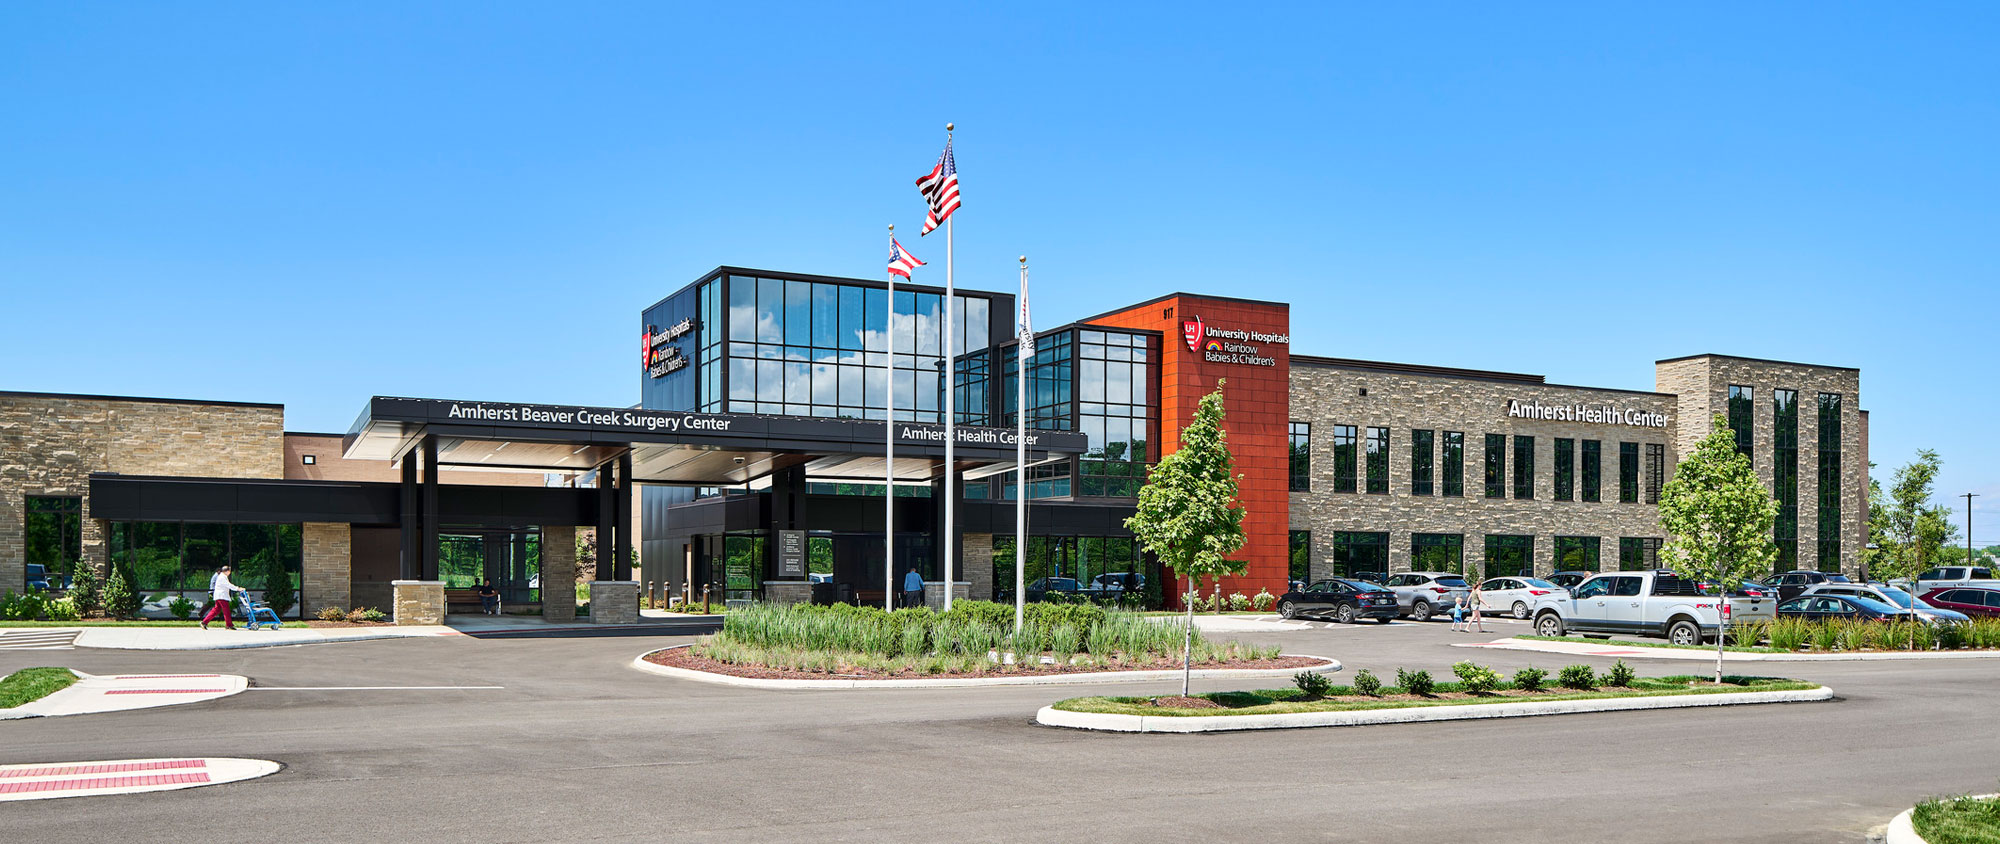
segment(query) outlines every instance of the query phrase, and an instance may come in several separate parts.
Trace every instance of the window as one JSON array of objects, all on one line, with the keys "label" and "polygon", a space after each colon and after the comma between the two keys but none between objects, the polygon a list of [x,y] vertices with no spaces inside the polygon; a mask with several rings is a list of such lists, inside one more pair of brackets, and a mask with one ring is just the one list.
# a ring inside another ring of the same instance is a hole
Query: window
[{"label": "window", "polygon": [[1310,423],[1293,421],[1289,423],[1289,447],[1290,473],[1289,490],[1296,492],[1310,491]]},{"label": "window", "polygon": [[1637,503],[1639,499],[1639,443],[1621,442],[1619,446],[1619,503]]},{"label": "window", "polygon": [[1533,568],[1532,560],[1534,537],[1530,535],[1489,535],[1484,536],[1485,553],[1484,560],[1484,577],[1508,576],[1513,577],[1532,576]]},{"label": "window", "polygon": [[1464,433],[1446,430],[1443,434],[1443,472],[1442,495],[1449,497],[1462,497],[1464,493]]},{"label": "window", "polygon": [[1434,434],[1432,430],[1419,429],[1411,431],[1411,495],[1428,496],[1432,495],[1433,480]]},{"label": "window", "polygon": [[[1113,331],[1083,330],[1077,332],[1076,390],[1078,428],[1088,436],[1088,451],[1078,460],[1081,496],[1135,497],[1143,482],[1149,461],[1158,456],[1149,448],[1158,421],[1148,397],[1152,362],[1157,360],[1157,337]],[[984,361],[983,356],[973,355],[965,360]]]},{"label": "window", "polygon": [[1753,452],[1754,448],[1753,427],[1754,418],[1753,391],[1750,386],[1730,385],[1728,389],[1727,421],[1735,436],[1737,452],[1754,461]]},{"label": "window", "polygon": [[1534,436],[1523,436],[1517,435],[1513,438],[1514,454],[1513,483],[1515,499],[1534,499],[1535,440]]},{"label": "window", "polygon": [[1337,531],[1333,533],[1332,552],[1332,572],[1335,577],[1349,577],[1371,573],[1379,577],[1388,571],[1388,532],[1367,532]]},{"label": "window", "polygon": [[316,465],[316,455],[310,454],[301,455],[302,465]]},{"label": "window", "polygon": [[1463,536],[1459,534],[1436,534],[1412,533],[1411,568],[1416,571],[1463,573]]},{"label": "window", "polygon": [[1774,525],[1773,536],[1778,552],[1775,564],[1777,571],[1789,570],[1797,567],[1797,481],[1798,477],[1797,454],[1797,391],[1785,389],[1773,389],[1773,398],[1773,494],[1780,506]]},{"label": "window", "polygon": [[1485,497],[1490,498],[1504,498],[1506,494],[1506,436],[1502,434],[1486,434],[1485,439]]},{"label": "window", "polygon": [[1842,396],[1836,393],[1818,393],[1818,494],[1817,498],[1818,570],[1825,572],[1840,571],[1841,555],[1842,432],[1841,408]]},{"label": "window", "polygon": [[1354,493],[1357,489],[1356,427],[1348,425],[1334,425],[1334,493]]},{"label": "window", "polygon": [[1385,427],[1371,427],[1367,429],[1366,454],[1366,493],[1371,494],[1387,494],[1389,490],[1389,429]]},{"label": "window", "polygon": [[25,498],[24,529],[24,559],[27,564],[41,566],[51,588],[63,589],[81,559],[82,498],[78,496],[31,496]]},{"label": "window", "polygon": [[1598,571],[1600,567],[1600,553],[1601,541],[1599,537],[1568,536],[1556,536],[1554,542],[1554,552],[1553,567],[1558,570]]},{"label": "window", "polygon": [[1582,440],[1581,447],[1580,501],[1596,503],[1601,501],[1601,442],[1596,440]]},{"label": "window", "polygon": [[1664,480],[1664,443],[1647,443],[1646,448],[1646,472],[1645,503],[1657,505]]},{"label": "window", "polygon": [[1289,579],[1293,581],[1304,581],[1310,577],[1310,561],[1311,535],[1310,531],[1290,531],[1288,535],[1289,543]]},{"label": "window", "polygon": [[304,602],[300,572],[303,554],[301,524],[231,524],[184,522],[109,522],[107,541],[110,561],[125,568],[134,579],[134,589],[150,594],[184,592],[189,600],[203,604],[211,575],[224,564],[234,566],[233,582],[250,590],[264,590],[275,573],[288,578],[296,596],[294,608]]},{"label": "window", "polygon": [[1622,576],[1613,578],[1608,595],[1615,597],[1638,597],[1643,590],[1643,578],[1634,576]]},{"label": "window", "polygon": [[1554,499],[1558,501],[1572,501],[1574,496],[1575,476],[1574,462],[1575,458],[1574,439],[1556,438],[1554,442]]},{"label": "window", "polygon": [[1627,571],[1650,570],[1658,567],[1657,556],[1661,543],[1660,539],[1652,538],[1621,537],[1619,541],[1619,570]]}]

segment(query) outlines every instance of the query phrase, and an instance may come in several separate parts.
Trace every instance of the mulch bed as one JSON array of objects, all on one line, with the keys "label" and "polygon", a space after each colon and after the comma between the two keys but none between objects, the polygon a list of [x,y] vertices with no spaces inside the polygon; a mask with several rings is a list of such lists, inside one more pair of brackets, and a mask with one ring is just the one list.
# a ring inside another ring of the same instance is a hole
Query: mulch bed
[{"label": "mulch bed", "polygon": [[1190,709],[1223,709],[1222,705],[1211,700],[1195,697],[1174,696],[1152,699],[1148,705],[1163,708]]},{"label": "mulch bed", "polygon": [[393,626],[393,623],[388,621],[375,622],[329,621],[316,619],[306,620],[306,625],[311,628],[365,628]]},{"label": "mulch bed", "polygon": [[[1178,661],[1110,666],[1071,666],[1043,665],[1033,668],[996,666],[982,671],[928,674],[912,671],[889,673],[857,670],[850,673],[829,673],[729,664],[693,654],[690,648],[683,647],[647,654],[645,660],[661,665],[739,677],[766,679],[920,679],[1037,676],[1151,670],[1179,669],[1182,665]],[[1320,659],[1294,656],[1263,660],[1237,660],[1194,664],[1196,669],[1302,669],[1326,664]]]}]

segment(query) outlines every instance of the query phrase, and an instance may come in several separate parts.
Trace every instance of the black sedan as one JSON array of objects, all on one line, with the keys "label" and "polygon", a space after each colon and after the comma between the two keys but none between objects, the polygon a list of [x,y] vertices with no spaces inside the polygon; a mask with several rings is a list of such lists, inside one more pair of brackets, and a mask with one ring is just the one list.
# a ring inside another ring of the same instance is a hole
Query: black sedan
[{"label": "black sedan", "polygon": [[1858,619],[1887,621],[1911,618],[1909,611],[1872,598],[1856,596],[1815,594],[1798,597],[1779,603],[1775,610],[1779,617],[1793,617],[1811,620]]},{"label": "black sedan", "polygon": [[1349,624],[1360,618],[1373,618],[1379,623],[1387,624],[1400,613],[1394,592],[1375,584],[1355,579],[1325,579],[1286,593],[1278,601],[1278,611],[1282,618],[1324,618]]}]

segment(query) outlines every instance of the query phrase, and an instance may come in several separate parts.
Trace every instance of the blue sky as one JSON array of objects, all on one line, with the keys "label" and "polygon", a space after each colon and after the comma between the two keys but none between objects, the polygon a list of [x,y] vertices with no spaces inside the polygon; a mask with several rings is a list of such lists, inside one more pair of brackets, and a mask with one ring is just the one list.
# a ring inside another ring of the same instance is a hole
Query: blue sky
[{"label": "blue sky", "polygon": [[913,236],[923,212],[911,182],[936,157],[945,121],[956,121],[965,200],[956,241],[961,285],[1008,288],[1017,253],[1033,258],[1038,322],[1053,324],[1179,289],[1291,301],[1298,352],[1543,373],[1553,382],[1650,389],[1654,359],[1708,351],[1862,367],[1879,476],[1926,446],[1945,456],[1940,495],[1982,491],[1975,539],[2000,543],[2000,444],[1986,431],[2000,409],[1991,363],[2000,108],[1999,7],[1983,4],[1890,8],[1854,4],[1281,6],[1010,4],[1001,12],[923,5],[575,4],[153,4],[13,3],[0,15],[0,286],[5,296],[1,388],[285,402],[291,429],[343,430],[372,394],[627,404],[637,397],[637,311],[719,263],[878,277],[892,221],[918,256],[942,265],[943,245]]}]

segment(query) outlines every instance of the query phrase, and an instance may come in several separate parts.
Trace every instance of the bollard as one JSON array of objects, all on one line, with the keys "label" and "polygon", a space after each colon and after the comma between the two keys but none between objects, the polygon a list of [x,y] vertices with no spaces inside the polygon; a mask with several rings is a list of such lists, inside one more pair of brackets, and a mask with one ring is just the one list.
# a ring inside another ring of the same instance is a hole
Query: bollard
[{"label": "bollard", "polygon": [[647,581],[645,585],[644,605],[648,608],[657,608],[654,602],[654,581]]},{"label": "bollard", "polygon": [[710,610],[710,585],[705,584],[702,591],[704,614],[709,614]]}]

